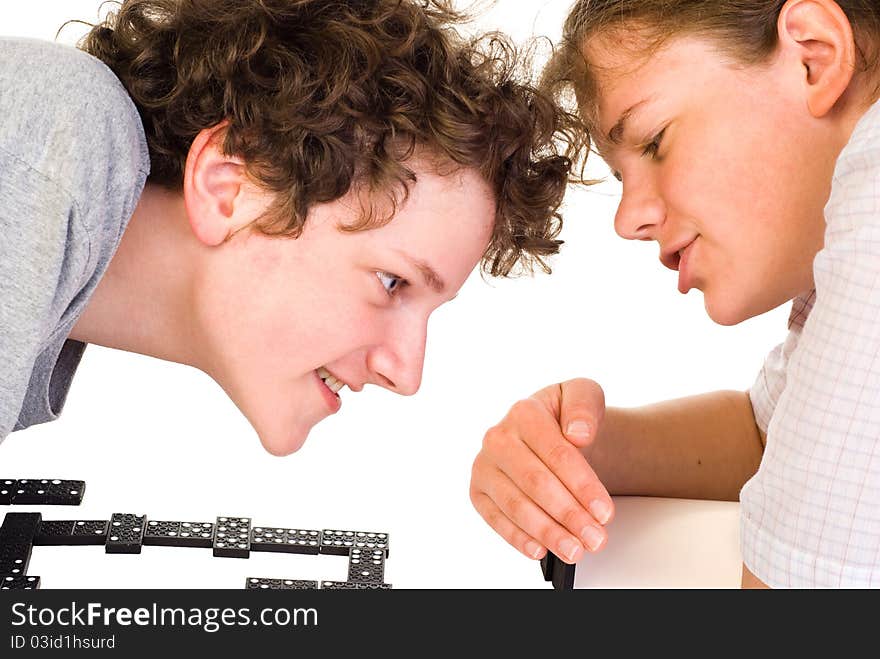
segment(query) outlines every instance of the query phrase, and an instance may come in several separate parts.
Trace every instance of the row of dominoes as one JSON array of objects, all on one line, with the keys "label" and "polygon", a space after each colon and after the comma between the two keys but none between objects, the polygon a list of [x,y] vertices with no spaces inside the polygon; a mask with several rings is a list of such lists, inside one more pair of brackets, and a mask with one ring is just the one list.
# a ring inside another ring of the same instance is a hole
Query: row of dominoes
[{"label": "row of dominoes", "polygon": [[[39,588],[39,577],[26,578],[27,567],[33,546],[104,545],[106,553],[138,554],[144,545],[212,548],[214,557],[248,558],[251,552],[279,552],[288,553],[349,555],[349,583],[377,585],[384,587],[384,564],[389,554],[389,535],[385,533],[331,530],[310,530],[268,527],[252,527],[250,518],[232,517],[217,517],[215,522],[188,522],[147,520],[145,515],[114,513],[109,520],[81,520],[43,521],[41,513],[7,513],[0,531],[0,588]],[[281,580],[294,583],[299,580]]]},{"label": "row of dominoes", "polygon": [[[390,589],[391,585],[384,582],[384,570],[386,554],[382,549],[366,549],[352,548],[349,552],[348,576],[346,581],[320,581],[320,589]],[[245,582],[245,589],[265,589],[288,590],[315,589],[319,587],[317,581],[262,578],[248,577]]]},{"label": "row of dominoes", "polygon": [[0,479],[0,505],[80,505],[85,489],[85,482],[77,480],[45,479]]}]

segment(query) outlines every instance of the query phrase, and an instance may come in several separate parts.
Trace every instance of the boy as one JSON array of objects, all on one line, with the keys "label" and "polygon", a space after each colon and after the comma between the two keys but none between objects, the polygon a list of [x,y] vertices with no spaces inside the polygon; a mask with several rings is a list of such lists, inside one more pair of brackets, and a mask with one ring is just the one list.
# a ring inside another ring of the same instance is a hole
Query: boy
[{"label": "boy", "polygon": [[375,384],[408,396],[419,388],[428,315],[454,295],[478,262],[492,275],[508,275],[519,264],[530,268],[558,250],[558,212],[571,165],[554,140],[577,120],[514,76],[514,52],[498,40],[492,53],[460,40],[450,29],[461,18],[446,2],[302,0],[128,0],[83,39],[81,50],[17,39],[0,40],[0,355],[0,435],[57,418],[85,345],[90,342],[192,365],[214,378],[247,417],[267,451],[282,456],[300,448],[312,426],[340,409],[339,389]]}]

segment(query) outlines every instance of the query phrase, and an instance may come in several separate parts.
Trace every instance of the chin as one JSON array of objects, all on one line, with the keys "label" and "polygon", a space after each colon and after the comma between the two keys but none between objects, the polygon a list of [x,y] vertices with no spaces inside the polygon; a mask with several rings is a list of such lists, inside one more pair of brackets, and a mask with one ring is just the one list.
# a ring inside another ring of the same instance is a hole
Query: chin
[{"label": "chin", "polygon": [[301,449],[308,437],[309,432],[311,428],[289,430],[283,433],[259,432],[258,435],[261,443],[265,450],[272,455],[278,457],[284,457],[292,454]]},{"label": "chin", "polygon": [[705,308],[709,317],[716,323],[723,326],[731,326],[736,325],[758,314],[751,313],[734,298],[723,298],[723,296],[718,296],[704,295],[704,302]]}]

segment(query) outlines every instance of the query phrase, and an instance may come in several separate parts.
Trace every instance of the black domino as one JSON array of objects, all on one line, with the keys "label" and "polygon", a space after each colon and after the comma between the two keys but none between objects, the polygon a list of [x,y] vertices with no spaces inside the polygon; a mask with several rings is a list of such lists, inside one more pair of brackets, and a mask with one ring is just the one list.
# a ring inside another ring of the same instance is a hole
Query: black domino
[{"label": "black domino", "polygon": [[158,521],[150,520],[147,524],[144,537],[144,545],[155,545],[160,546],[209,548],[213,547],[214,533],[214,524],[209,522],[194,522]]},{"label": "black domino", "polygon": [[40,588],[40,576],[34,576],[4,575],[0,574],[0,590],[35,590]]},{"label": "black domino", "polygon": [[9,543],[17,544],[19,543],[32,544],[42,521],[42,513],[14,513],[10,512],[5,515],[3,523],[0,527],[0,544]]},{"label": "black domino", "polygon": [[318,581],[283,579],[261,578],[250,577],[246,579],[245,586],[246,589],[283,590],[318,589]]},{"label": "black domino", "polygon": [[366,549],[382,549],[387,557],[389,553],[389,536],[387,533],[331,530],[327,529],[322,531],[320,553],[335,555],[348,555],[351,549],[355,548]]},{"label": "black domino", "polygon": [[386,559],[390,555],[390,541],[389,534],[382,532],[355,532],[355,547],[364,550],[381,549],[384,553]]},{"label": "black domino", "polygon": [[340,555],[345,556],[349,555],[351,549],[355,547],[355,540],[356,532],[352,531],[332,530],[326,529],[322,531],[321,543],[319,549],[320,554]]},{"label": "black domino", "polygon": [[107,537],[109,522],[105,520],[81,521],[77,520],[51,521],[43,520],[34,539],[34,546],[70,546],[105,545]]},{"label": "black domino", "polygon": [[0,479],[0,505],[11,505],[13,502],[15,488],[17,481],[13,479]]},{"label": "black domino", "polygon": [[251,522],[250,518],[224,517],[217,517],[215,524],[215,531],[213,543],[213,553],[214,557],[248,558],[250,554],[250,540]]},{"label": "black domino", "polygon": [[12,499],[8,503],[16,505],[80,505],[84,494],[85,482],[81,481],[53,479],[18,479],[13,485],[9,485],[10,480],[2,481],[3,489],[10,488]]},{"label": "black domino", "polygon": [[342,590],[353,589],[390,589],[392,588],[391,584],[385,583],[368,583],[344,581],[345,582],[335,581],[321,581],[321,589],[325,590],[330,589]]},{"label": "black domino", "polygon": [[43,519],[32,543],[36,546],[60,546],[69,545],[73,537],[75,520],[52,521]]},{"label": "black domino", "polygon": [[268,527],[254,527],[251,533],[251,551],[258,552],[275,552],[317,555],[320,549],[321,541],[321,532],[316,530],[291,529]]},{"label": "black domino", "polygon": [[569,564],[554,556],[554,563],[552,571],[552,582],[554,590],[573,590],[574,586],[574,580],[576,568],[576,564]]},{"label": "black domino", "polygon": [[105,544],[105,552],[116,554],[140,554],[142,548],[146,522],[146,515],[114,513],[111,517]]},{"label": "black domino", "polygon": [[358,548],[351,549],[349,560],[348,575],[347,581],[351,582],[364,583],[384,583],[384,578],[385,560],[384,551],[381,549],[376,549],[362,550]]},{"label": "black domino", "polygon": [[0,574],[16,576],[25,576],[31,555],[32,547],[30,543],[0,543]]},{"label": "black domino", "polygon": [[73,540],[71,544],[80,545],[100,545],[105,544],[110,526],[110,522],[106,520],[79,520],[74,523]]},{"label": "black domino", "polygon": [[552,581],[553,575],[553,569],[556,557],[551,551],[547,551],[544,557],[540,561],[542,571],[545,581]]}]

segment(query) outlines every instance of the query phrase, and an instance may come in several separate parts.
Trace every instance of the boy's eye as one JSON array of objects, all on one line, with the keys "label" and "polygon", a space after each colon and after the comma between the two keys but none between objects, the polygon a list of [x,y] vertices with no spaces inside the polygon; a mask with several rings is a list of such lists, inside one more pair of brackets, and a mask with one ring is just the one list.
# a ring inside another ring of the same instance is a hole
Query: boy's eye
[{"label": "boy's eye", "polygon": [[617,181],[622,182],[622,177],[619,171],[612,171],[611,173],[612,175]]},{"label": "boy's eye", "polygon": [[646,145],[642,153],[643,156],[656,157],[661,145],[662,139],[666,129],[664,128]]},{"label": "boy's eye", "polygon": [[392,296],[407,283],[406,280],[394,274],[381,271],[377,271],[376,274],[385,290],[388,295]]}]

